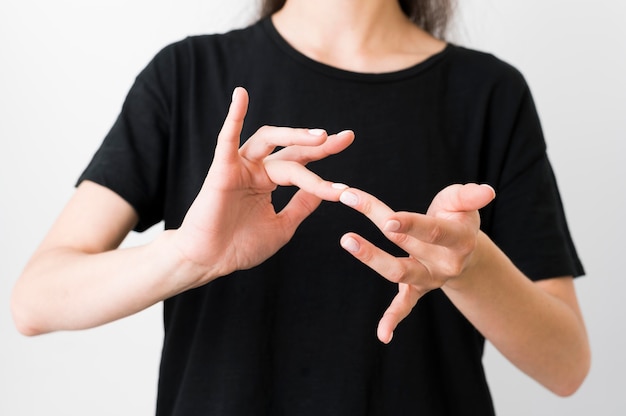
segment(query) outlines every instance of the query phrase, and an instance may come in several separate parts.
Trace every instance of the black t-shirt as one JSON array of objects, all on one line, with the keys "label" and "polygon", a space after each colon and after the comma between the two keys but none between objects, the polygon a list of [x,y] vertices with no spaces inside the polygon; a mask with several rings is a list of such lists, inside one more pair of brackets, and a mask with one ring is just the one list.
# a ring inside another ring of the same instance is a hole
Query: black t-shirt
[{"label": "black t-shirt", "polygon": [[[416,66],[392,73],[362,74],[336,69],[311,60],[291,48],[279,35],[268,19],[250,27],[225,34],[191,37],[163,49],[138,77],[112,130],[80,179],[88,179],[111,188],[134,206],[140,218],[138,231],[164,220],[166,229],[178,227],[201,185],[212,159],[214,146],[235,86],[247,87],[251,100],[242,138],[250,137],[261,125],[322,128],[332,132],[353,128],[357,140],[345,151],[308,166],[327,180],[346,183],[374,194],[396,210],[424,212],[435,194],[450,183],[490,183],[497,191],[497,199],[482,211],[482,228],[532,280],[584,273],[570,238],[534,104],[525,81],[515,69],[492,56],[453,45]],[[157,409],[158,415],[493,415],[491,399],[481,363],[484,339],[438,289],[428,293],[397,329],[390,345],[382,345],[375,336],[377,321],[398,289],[342,250],[337,241],[346,231],[355,231],[392,253],[402,255],[366,218],[341,204],[325,202],[305,221],[288,244],[260,266],[228,276],[165,301],[164,314],[165,333]],[[272,197],[279,210],[295,190],[280,187]]]}]

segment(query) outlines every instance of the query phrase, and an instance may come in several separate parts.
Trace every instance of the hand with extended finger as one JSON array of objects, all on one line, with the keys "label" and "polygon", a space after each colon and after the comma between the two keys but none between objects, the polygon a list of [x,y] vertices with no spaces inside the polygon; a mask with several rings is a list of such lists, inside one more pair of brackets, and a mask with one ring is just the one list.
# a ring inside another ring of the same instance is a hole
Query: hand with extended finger
[{"label": "hand with extended finger", "polygon": [[341,245],[358,259],[389,280],[399,284],[399,291],[380,321],[377,332],[380,340],[386,343],[390,342],[395,328],[410,312],[421,296],[430,291],[461,278],[466,271],[474,265],[480,222],[478,210],[488,204],[496,195],[492,187],[484,185],[468,184],[450,186],[441,191],[433,200],[426,214],[407,212],[396,212],[374,197],[360,190],[350,189],[343,192],[340,198],[342,202],[367,216],[384,234],[387,238],[408,253],[408,257],[397,258],[385,252],[356,234],[348,233],[341,238]]},{"label": "hand with extended finger", "polygon": [[[194,287],[237,270],[250,268],[261,263],[273,254],[291,238],[299,224],[318,206],[322,199],[337,201],[342,189],[322,179],[304,167],[307,162],[320,159],[343,150],[352,142],[354,135],[349,131],[328,137],[326,131],[263,126],[239,148],[240,137],[248,104],[248,95],[244,88],[237,88],[233,94],[233,99],[227,116],[217,141],[213,162],[202,187],[179,229],[175,231],[174,244],[186,263],[194,265],[194,273],[187,285]],[[270,195],[277,185],[294,185],[300,188],[283,210],[276,214]],[[275,147],[285,147],[273,154]]]}]

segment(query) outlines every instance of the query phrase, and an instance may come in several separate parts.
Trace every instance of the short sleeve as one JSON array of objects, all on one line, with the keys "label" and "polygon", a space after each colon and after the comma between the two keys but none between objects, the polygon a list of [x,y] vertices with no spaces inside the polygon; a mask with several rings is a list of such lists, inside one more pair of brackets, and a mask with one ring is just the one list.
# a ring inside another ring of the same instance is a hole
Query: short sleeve
[{"label": "short sleeve", "polygon": [[[508,137],[501,156],[497,158],[500,172],[496,187],[497,196],[491,209],[490,228],[489,232],[492,239],[527,276],[533,280],[564,276],[579,276],[585,273],[575,248],[567,223],[564,209],[554,173],[547,155],[546,145],[536,108],[529,89],[521,74],[516,73],[512,83],[494,95],[494,102],[504,98],[514,105],[508,104],[509,115],[494,115],[492,135],[504,135]],[[506,111],[507,105],[498,103],[496,111]]]},{"label": "short sleeve", "polygon": [[173,72],[175,68],[171,46],[160,52],[137,77],[126,98],[120,113],[114,124],[90,162],[76,183],[86,180],[93,181],[114,191],[132,205],[140,218],[134,230],[143,231],[163,219],[164,195],[168,141],[168,125],[171,97],[168,89],[171,89]]}]

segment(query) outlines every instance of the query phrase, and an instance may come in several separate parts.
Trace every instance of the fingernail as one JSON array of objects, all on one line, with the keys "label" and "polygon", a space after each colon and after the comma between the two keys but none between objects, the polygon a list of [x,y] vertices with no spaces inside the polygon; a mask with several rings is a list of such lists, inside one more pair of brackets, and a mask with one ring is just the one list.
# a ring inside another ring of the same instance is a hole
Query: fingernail
[{"label": "fingernail", "polygon": [[348,251],[353,253],[358,251],[360,247],[359,243],[354,239],[350,237],[343,239],[341,242],[342,247]]},{"label": "fingernail", "polygon": [[357,205],[358,203],[358,197],[356,194],[346,191],[347,192],[343,192],[340,196],[340,201],[346,205],[350,206],[352,207]]},{"label": "fingernail", "polygon": [[490,189],[491,189],[494,195],[496,194],[495,190],[491,185],[484,183],[479,185],[482,186],[489,188]]},{"label": "fingernail", "polygon": [[238,87],[236,87],[233,91],[231,99],[233,101],[235,100],[238,93]]},{"label": "fingernail", "polygon": [[316,136],[321,136],[325,134],[326,133],[325,130],[321,129],[310,129],[308,130],[309,134]]},{"label": "fingernail", "polygon": [[395,220],[390,220],[384,225],[383,229],[384,231],[395,232],[399,230],[401,225],[399,221]]},{"label": "fingernail", "polygon": [[337,137],[338,137],[345,135],[354,133],[352,131],[352,130],[344,130],[340,132],[335,135]]},{"label": "fingernail", "polygon": [[340,190],[344,190],[349,188],[350,187],[342,183],[333,183],[331,186],[332,188]]}]

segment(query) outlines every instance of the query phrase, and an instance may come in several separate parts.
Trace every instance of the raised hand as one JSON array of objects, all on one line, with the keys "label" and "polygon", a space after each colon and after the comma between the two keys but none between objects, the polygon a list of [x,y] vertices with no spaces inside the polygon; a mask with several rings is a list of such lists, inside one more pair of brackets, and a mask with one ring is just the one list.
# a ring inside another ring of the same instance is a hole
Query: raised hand
[{"label": "raised hand", "polygon": [[494,190],[489,186],[473,184],[449,186],[439,193],[433,200],[426,214],[407,212],[395,212],[378,199],[362,191],[351,188],[344,191],[340,198],[342,202],[367,216],[385,235],[389,239],[410,255],[407,257],[397,258],[378,248],[357,234],[349,233],[342,237],[341,245],[358,259],[389,280],[399,284],[398,293],[380,320],[377,332],[379,339],[386,343],[390,342],[394,331],[399,322],[407,316],[420,298],[429,291],[451,283],[456,279],[462,278],[464,272],[473,265],[480,223],[478,210],[488,204],[495,196]]},{"label": "raised hand", "polygon": [[[337,201],[344,187],[321,179],[303,166],[310,161],[320,159],[345,149],[354,139],[353,133],[349,131],[330,136],[320,129],[311,130],[263,126],[239,148],[240,138],[249,99],[245,89],[237,88],[233,94],[233,100],[218,139],[213,162],[201,190],[188,212],[173,241],[184,258],[203,269],[194,285],[198,286],[213,278],[258,265],[273,254],[291,238],[299,224],[317,207],[322,200]],[[279,185],[294,185],[300,188],[283,210],[277,214],[271,202],[271,193]],[[284,148],[272,154],[276,147]]]}]

